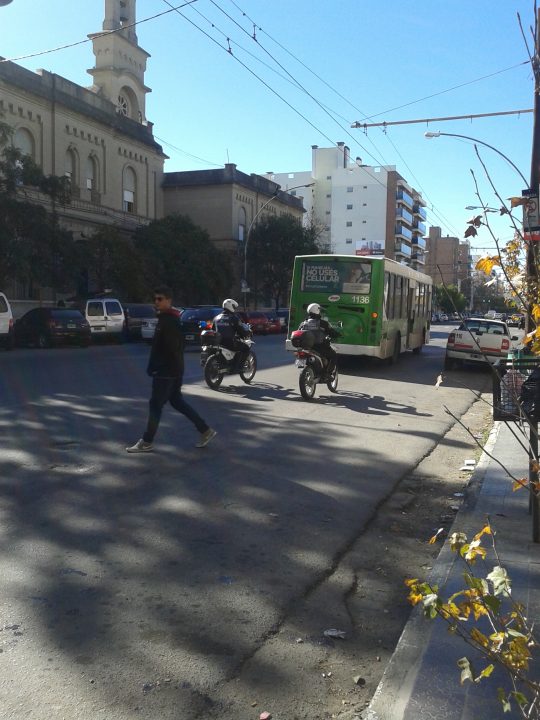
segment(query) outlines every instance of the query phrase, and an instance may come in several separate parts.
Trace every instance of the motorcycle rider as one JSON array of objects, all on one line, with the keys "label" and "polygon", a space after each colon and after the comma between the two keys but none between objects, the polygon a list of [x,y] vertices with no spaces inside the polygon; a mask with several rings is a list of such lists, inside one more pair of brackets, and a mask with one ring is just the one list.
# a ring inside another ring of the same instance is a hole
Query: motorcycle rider
[{"label": "motorcycle rider", "polygon": [[326,372],[327,376],[331,376],[337,363],[337,354],[330,344],[330,340],[338,337],[339,333],[325,320],[321,316],[321,306],[317,303],[311,303],[307,308],[307,317],[300,325],[299,330],[308,331],[312,331],[314,338],[313,350],[323,357],[326,361]]},{"label": "motorcycle rider", "polygon": [[222,304],[223,312],[214,318],[213,323],[215,331],[220,334],[221,338],[220,342],[223,347],[237,353],[238,365],[241,368],[248,357],[250,350],[249,346],[241,340],[249,336],[249,330],[246,329],[241,319],[236,313],[239,304],[233,299],[227,297]]}]

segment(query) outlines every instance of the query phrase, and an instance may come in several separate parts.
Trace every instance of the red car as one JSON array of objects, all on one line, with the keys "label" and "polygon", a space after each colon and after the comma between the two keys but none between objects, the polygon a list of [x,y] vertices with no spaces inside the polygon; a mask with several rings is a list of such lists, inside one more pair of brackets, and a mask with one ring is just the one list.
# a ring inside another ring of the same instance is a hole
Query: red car
[{"label": "red car", "polygon": [[257,311],[242,312],[244,311],[236,313],[241,317],[242,321],[249,324],[254,334],[267,334],[269,331],[269,322],[267,317],[263,312]]}]

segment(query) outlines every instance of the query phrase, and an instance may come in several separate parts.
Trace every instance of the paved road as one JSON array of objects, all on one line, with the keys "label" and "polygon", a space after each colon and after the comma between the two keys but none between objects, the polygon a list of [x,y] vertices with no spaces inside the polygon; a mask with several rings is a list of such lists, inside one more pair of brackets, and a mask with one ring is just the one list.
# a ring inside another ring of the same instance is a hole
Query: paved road
[{"label": "paved road", "polygon": [[153,456],[128,456],[123,448],[140,437],[145,420],[149,384],[144,372],[148,349],[146,345],[100,346],[87,349],[21,350],[0,354],[0,417],[2,473],[0,479],[0,702],[6,717],[99,720],[207,718],[220,713],[212,704],[215,685],[238,676],[243,664],[279,626],[290,608],[326,577],[400,478],[425,457],[453,422],[442,406],[461,416],[475,398],[464,384],[481,389],[489,382],[487,372],[450,373],[440,389],[433,387],[442,366],[445,327],[434,327],[432,344],[419,357],[407,352],[395,368],[357,359],[343,363],[338,397],[318,388],[317,403],[302,402],[297,389],[298,375],[280,337],[261,338],[256,345],[260,370],[252,387],[227,378],[220,392],[212,392],[202,383],[197,353],[189,350],[186,359],[186,395],[220,435],[204,450],[194,449],[195,433],[185,421],[166,409]]}]

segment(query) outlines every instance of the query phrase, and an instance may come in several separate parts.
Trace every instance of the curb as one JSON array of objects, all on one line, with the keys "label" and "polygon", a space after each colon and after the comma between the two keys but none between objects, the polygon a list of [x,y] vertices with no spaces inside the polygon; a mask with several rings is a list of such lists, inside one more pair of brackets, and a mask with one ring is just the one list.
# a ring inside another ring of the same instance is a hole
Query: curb
[{"label": "curb", "polygon": [[[402,720],[423,658],[424,651],[435,628],[434,623],[428,623],[423,616],[420,606],[416,606],[412,611],[399,639],[395,649],[369,705],[357,718],[364,720]],[[463,524],[466,517],[474,513],[491,459],[487,453],[492,454],[499,435],[501,423],[495,422],[489,434],[480,458],[470,479],[464,504],[456,516],[449,530],[448,535],[455,531],[455,527]],[[427,579],[432,583],[443,587],[449,576],[456,558],[450,549],[449,544],[446,539]]]}]

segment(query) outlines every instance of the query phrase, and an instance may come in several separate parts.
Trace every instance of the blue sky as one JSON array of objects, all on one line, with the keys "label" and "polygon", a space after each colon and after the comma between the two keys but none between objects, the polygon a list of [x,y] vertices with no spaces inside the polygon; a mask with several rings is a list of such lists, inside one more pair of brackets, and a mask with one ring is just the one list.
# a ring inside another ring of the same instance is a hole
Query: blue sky
[{"label": "blue sky", "polygon": [[[533,80],[516,15],[519,11],[530,44],[530,26],[534,21],[532,0],[455,0],[451,3],[434,0],[335,0],[324,2],[320,0],[200,0],[180,12],[204,30],[203,34],[176,11],[137,26],[139,44],[151,54],[145,81],[154,91],[148,96],[147,115],[170,158],[166,170],[204,169],[234,162],[244,173],[302,171],[311,167],[311,145],[329,146],[331,142],[344,141],[365,164],[394,164],[404,177],[423,194],[428,204],[428,224],[441,225],[445,233],[461,236],[471,214],[464,206],[479,204],[471,170],[475,173],[484,203],[497,207],[498,202],[470,143],[454,138],[424,139],[425,130],[470,135],[498,148],[529,178],[533,115],[526,115],[389,127],[385,133],[375,127],[365,132],[349,128],[352,122],[374,116],[379,122],[532,108]],[[15,0],[0,9],[0,55],[11,58],[86,39],[88,33],[100,31],[104,15],[104,0],[46,0]],[[84,86],[92,82],[86,70],[94,65],[90,42],[75,47],[17,62],[30,69],[46,68]],[[479,145],[480,153],[502,198],[520,194],[524,182],[497,153]],[[138,21],[171,8],[164,0],[137,0]],[[508,239],[511,234],[507,219],[494,220],[497,237]],[[492,247],[486,232],[472,244],[474,248]],[[255,22],[257,42],[251,37]],[[181,0],[169,0],[176,7]]]}]

